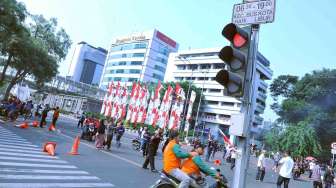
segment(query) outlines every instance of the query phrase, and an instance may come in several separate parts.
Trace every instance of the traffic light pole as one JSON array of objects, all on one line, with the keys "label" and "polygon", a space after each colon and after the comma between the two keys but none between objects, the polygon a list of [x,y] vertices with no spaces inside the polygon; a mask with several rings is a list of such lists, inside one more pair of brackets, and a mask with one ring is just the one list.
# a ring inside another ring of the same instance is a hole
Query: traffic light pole
[{"label": "traffic light pole", "polygon": [[255,77],[257,58],[258,47],[258,43],[259,25],[252,25],[251,30],[251,36],[249,49],[248,56],[246,73],[244,83],[244,92],[241,111],[244,115],[244,128],[245,132],[244,136],[236,136],[237,150],[237,158],[236,158],[234,174],[233,179],[232,188],[245,188],[246,182],[246,174],[248,167],[249,163],[250,151],[250,128],[253,122],[253,118],[255,106],[255,81],[256,77]]}]

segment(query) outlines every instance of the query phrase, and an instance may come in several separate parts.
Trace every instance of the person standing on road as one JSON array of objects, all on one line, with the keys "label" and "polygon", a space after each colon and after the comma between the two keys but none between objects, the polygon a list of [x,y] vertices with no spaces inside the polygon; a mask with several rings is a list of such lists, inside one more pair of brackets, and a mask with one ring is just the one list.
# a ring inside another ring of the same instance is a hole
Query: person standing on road
[{"label": "person standing on road", "polygon": [[110,150],[112,140],[113,136],[113,132],[116,130],[114,130],[115,128],[113,119],[110,121],[109,122],[106,127],[106,143],[105,143],[108,151],[109,150]]},{"label": "person standing on road", "polygon": [[97,130],[95,143],[97,149],[102,149],[104,147],[105,135],[105,129],[106,127],[104,123],[104,122],[103,118],[101,121],[100,119],[100,124]]},{"label": "person standing on road", "polygon": [[309,164],[309,178],[313,177],[312,176],[313,169],[315,165],[315,162],[314,161],[310,161]]},{"label": "person standing on road", "polygon": [[230,159],[231,165],[230,169],[233,170],[235,166],[235,162],[237,157],[237,154],[236,147],[232,147],[232,149],[230,151],[230,157],[231,155]]},{"label": "person standing on road", "polygon": [[142,132],[141,135],[141,149],[143,152],[143,156],[144,158],[147,154],[147,150],[150,139],[150,134],[147,127],[144,127]]},{"label": "person standing on road", "polygon": [[279,152],[276,152],[273,156],[274,164],[276,168],[278,168],[280,159],[281,157]]},{"label": "person standing on road", "polygon": [[119,122],[116,128],[116,137],[117,147],[119,148],[121,145],[121,140],[120,142],[122,135],[123,137],[123,135],[125,131],[125,129],[122,123],[123,122]]},{"label": "person standing on road", "polygon": [[292,171],[294,166],[294,162],[292,158],[290,157],[290,153],[291,152],[287,151],[285,152],[284,153],[284,157],[279,161],[279,165],[281,165],[279,173],[279,176],[277,182],[277,188],[281,188],[281,185],[284,184],[284,188],[288,188],[288,186],[290,179],[292,176]]},{"label": "person standing on road", "polygon": [[78,121],[77,128],[79,128],[79,125],[81,129],[83,126],[84,121],[86,117],[85,118],[85,113],[83,112]]},{"label": "person standing on road", "polygon": [[46,123],[46,119],[49,111],[50,111],[50,110],[48,103],[44,109],[43,109],[41,117],[40,126],[42,129],[43,127]]},{"label": "person standing on road", "polygon": [[312,174],[311,178],[313,181],[313,188],[322,188],[321,170],[321,168],[317,162],[316,163],[313,168],[312,170]]},{"label": "person standing on road", "polygon": [[157,170],[155,168],[155,156],[157,152],[159,145],[162,139],[163,129],[159,128],[155,134],[150,140],[149,144],[148,145],[148,153],[145,160],[143,164],[143,168],[146,170],[149,162],[151,169],[152,172],[157,172]]},{"label": "person standing on road", "polygon": [[257,172],[256,179],[257,181],[261,181],[262,182],[264,178],[265,174],[265,150],[263,150],[259,156],[258,158],[257,165]]},{"label": "person standing on road", "polygon": [[209,162],[209,159],[213,151],[214,142],[213,138],[214,137],[210,135],[210,134],[209,132],[209,136],[207,147],[207,151],[205,160],[208,162]]},{"label": "person standing on road", "polygon": [[211,153],[212,156],[211,156],[213,160],[215,157],[215,155],[217,151],[219,148],[218,142],[216,139],[213,143],[212,155]]},{"label": "person standing on road", "polygon": [[334,183],[334,177],[335,179],[334,173],[332,167],[328,165],[326,171],[324,175],[325,188],[331,188]]},{"label": "person standing on road", "polygon": [[58,106],[55,108],[54,107],[53,120],[52,118],[52,123],[56,129],[56,123],[58,119],[60,112],[60,110]]}]

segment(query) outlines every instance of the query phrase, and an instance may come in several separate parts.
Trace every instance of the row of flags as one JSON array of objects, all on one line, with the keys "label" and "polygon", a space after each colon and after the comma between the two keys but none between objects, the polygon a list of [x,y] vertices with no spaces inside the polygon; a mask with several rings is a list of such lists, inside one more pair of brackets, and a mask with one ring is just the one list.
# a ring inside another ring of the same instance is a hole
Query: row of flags
[{"label": "row of flags", "polygon": [[145,84],[141,86],[140,82],[133,82],[131,92],[128,92],[126,85],[122,86],[118,81],[116,85],[112,82],[108,85],[107,93],[104,98],[101,114],[105,116],[115,118],[113,119],[125,120],[131,123],[145,123],[154,127],[158,126],[162,128],[176,129],[180,127],[181,119],[181,114],[186,110],[187,114],[187,119],[186,123],[188,127],[191,116],[193,103],[196,97],[196,93],[192,90],[191,96],[187,102],[189,109],[184,109],[185,100],[185,93],[182,87],[177,82],[175,88],[170,85],[168,85],[161,102],[160,90],[164,89],[160,81],[159,81],[154,91],[150,92]]}]

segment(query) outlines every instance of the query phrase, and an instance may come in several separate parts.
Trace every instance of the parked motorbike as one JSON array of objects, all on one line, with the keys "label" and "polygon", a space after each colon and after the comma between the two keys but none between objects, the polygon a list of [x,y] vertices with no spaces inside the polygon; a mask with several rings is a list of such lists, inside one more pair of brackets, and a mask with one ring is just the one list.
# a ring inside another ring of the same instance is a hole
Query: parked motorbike
[{"label": "parked motorbike", "polygon": [[84,139],[89,141],[93,141],[94,139],[94,138],[96,131],[95,127],[93,123],[88,124],[84,125],[83,130],[81,135],[81,139]]}]

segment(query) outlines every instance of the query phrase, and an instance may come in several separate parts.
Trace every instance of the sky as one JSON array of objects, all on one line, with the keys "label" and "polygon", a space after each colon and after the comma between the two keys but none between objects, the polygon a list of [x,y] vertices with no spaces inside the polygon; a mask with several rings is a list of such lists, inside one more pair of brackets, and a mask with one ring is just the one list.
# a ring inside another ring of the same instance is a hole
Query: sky
[{"label": "sky", "polygon": [[[31,14],[41,14],[47,18],[55,17],[58,21],[59,26],[64,28],[69,35],[74,45],[82,40],[94,46],[107,49],[115,37],[156,28],[180,44],[180,50],[184,49],[222,47],[229,43],[220,35],[223,27],[231,21],[233,4],[242,3],[242,0],[18,0],[24,3]],[[276,0],[275,22],[261,25],[259,37],[259,50],[271,63],[274,78],[280,75],[287,74],[301,76],[314,70],[325,68],[336,68],[336,36],[336,17],[335,10],[336,0]],[[61,75],[66,75],[74,49],[73,45],[64,61],[60,66],[59,71]],[[273,101],[268,97],[266,110],[264,116],[266,120],[275,120],[275,115],[269,108],[269,104]]]}]

